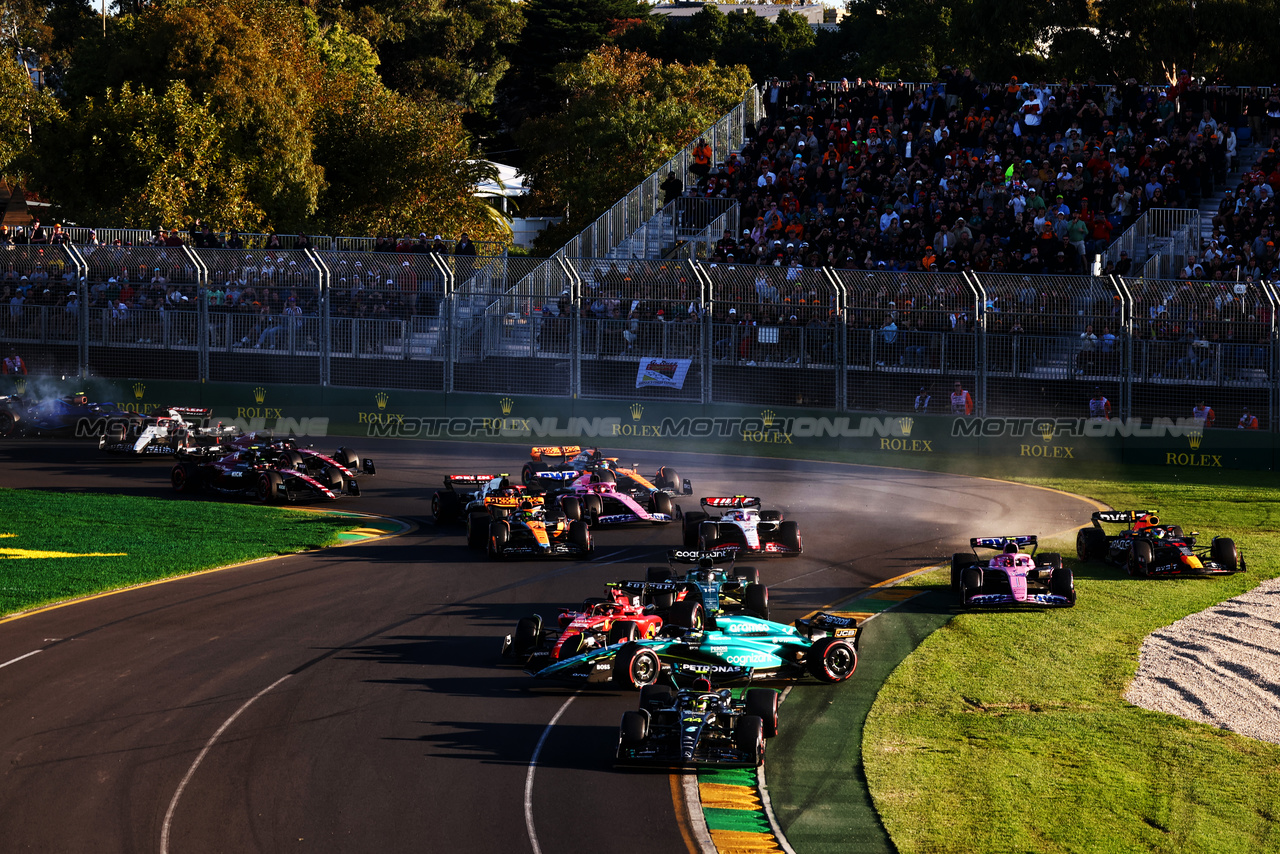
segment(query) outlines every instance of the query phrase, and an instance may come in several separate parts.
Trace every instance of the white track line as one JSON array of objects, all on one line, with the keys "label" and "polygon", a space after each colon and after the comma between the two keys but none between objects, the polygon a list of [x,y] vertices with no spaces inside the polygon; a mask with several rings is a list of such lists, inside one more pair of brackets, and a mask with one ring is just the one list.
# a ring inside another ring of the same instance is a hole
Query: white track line
[{"label": "white track line", "polygon": [[0,664],[0,668],[6,667],[10,665],[35,655],[43,651],[38,649]]},{"label": "white track line", "polygon": [[534,776],[540,753],[548,736],[553,728],[572,702],[578,695],[577,691],[567,699],[546,726],[537,743],[530,761],[526,777],[524,795],[524,812],[527,834],[534,854],[541,854],[541,849],[537,837],[534,825],[532,799]]},{"label": "white track line", "polygon": [[160,854],[168,854],[170,833],[173,816],[180,798],[197,769],[216,741],[251,704],[289,678],[290,674],[286,674],[248,700],[227,719],[210,738],[181,781],[170,802],[163,821],[160,843]]}]

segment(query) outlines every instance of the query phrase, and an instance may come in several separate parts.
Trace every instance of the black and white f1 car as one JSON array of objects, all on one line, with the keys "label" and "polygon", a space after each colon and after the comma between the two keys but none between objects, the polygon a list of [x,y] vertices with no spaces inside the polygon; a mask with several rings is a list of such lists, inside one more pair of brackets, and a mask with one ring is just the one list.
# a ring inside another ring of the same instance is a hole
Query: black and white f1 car
[{"label": "black and white f1 car", "polygon": [[113,424],[99,439],[99,449],[112,454],[143,456],[159,454],[175,454],[179,451],[212,445],[242,435],[237,427],[210,423],[212,409],[185,407],[161,407],[150,414],[126,423]]},{"label": "black and white f1 car", "polygon": [[[1077,534],[1077,554],[1082,561],[1101,560],[1126,568],[1130,575],[1142,577],[1173,577],[1227,575],[1246,570],[1245,558],[1231,538],[1213,537],[1208,547],[1196,546],[1198,532],[1184,533],[1180,526],[1163,524],[1155,511],[1095,511],[1092,515],[1092,526],[1080,529]],[[1107,535],[1103,523],[1127,526],[1116,535]]]},{"label": "black and white f1 car", "polygon": [[700,502],[702,510],[687,512],[684,517],[684,546],[703,550],[732,549],[741,554],[782,557],[797,556],[802,553],[802,542],[798,522],[784,520],[781,510],[764,511],[760,509],[761,501],[758,497],[738,495],[732,496],[702,498]]},{"label": "black and white f1 car", "polygon": [[709,680],[698,678],[690,689],[674,690],[666,685],[647,685],[641,689],[639,710],[625,712],[621,720],[616,760],[619,765],[670,767],[712,766],[721,767],[757,767],[763,763],[766,740],[777,735],[779,693],[769,688],[748,688],[740,699],[735,699],[729,689],[714,691]]}]

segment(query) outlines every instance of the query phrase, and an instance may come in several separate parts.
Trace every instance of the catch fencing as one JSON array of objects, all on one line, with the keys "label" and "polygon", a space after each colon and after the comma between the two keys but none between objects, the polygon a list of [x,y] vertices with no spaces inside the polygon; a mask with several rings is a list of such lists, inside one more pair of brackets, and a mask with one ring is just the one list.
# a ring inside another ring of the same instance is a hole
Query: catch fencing
[{"label": "catch fencing", "polygon": [[709,405],[794,406],[856,412],[948,413],[956,384],[968,394],[974,414],[1004,417],[1085,417],[1093,398],[1106,397],[1115,417],[1188,418],[1200,402],[1216,410],[1218,426],[1233,426],[1247,408],[1267,431],[1278,427],[1277,291],[1271,283],[1199,282],[1174,279],[909,273],[670,259],[529,258],[403,253],[120,247],[15,247],[3,255],[3,341],[23,355],[33,373],[64,376],[267,383],[589,399],[666,400]]}]

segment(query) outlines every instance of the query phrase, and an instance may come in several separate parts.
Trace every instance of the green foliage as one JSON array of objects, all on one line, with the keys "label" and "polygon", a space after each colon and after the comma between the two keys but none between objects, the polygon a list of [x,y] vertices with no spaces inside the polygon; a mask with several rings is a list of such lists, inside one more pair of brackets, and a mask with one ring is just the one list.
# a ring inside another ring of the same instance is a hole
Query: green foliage
[{"label": "green foliage", "polygon": [[[1127,704],[1122,694],[1136,671],[1140,644],[1149,633],[1280,574],[1280,494],[1267,473],[1239,473],[1181,484],[1126,469],[1114,480],[1034,480],[1030,482],[1090,495],[1118,508],[1158,508],[1165,519],[1206,533],[1232,536],[1249,557],[1249,573],[1224,578],[1148,581],[1129,579],[1124,571],[1093,564],[1076,567],[1079,602],[1073,610],[962,614],[925,640],[885,683],[867,720],[863,758],[877,808],[899,851],[1259,851],[1273,846],[1280,807],[1279,747]],[[1074,528],[1044,546],[1070,555],[1074,550]],[[945,571],[929,577],[940,591],[949,583]]]},{"label": "green foliage", "polygon": [[750,81],[745,67],[723,69],[712,63],[701,66],[663,64],[643,54],[603,47],[580,62],[559,67],[557,84],[571,95],[565,111],[527,121],[517,137],[530,158],[524,173],[531,178],[536,203],[553,210],[568,209],[568,226],[580,228],[629,191],[740,100]]},{"label": "green foliage", "polygon": [[618,38],[618,44],[629,49],[642,51],[665,61],[689,64],[704,64],[713,61],[722,66],[742,65],[748,68],[753,79],[762,80],[774,76],[788,76],[807,60],[816,42],[814,32],[805,18],[782,9],[775,23],[749,10],[743,14],[723,14],[715,5],[709,5],[689,18],[652,17],[647,26],[630,29]]},{"label": "green foliage", "polygon": [[12,168],[19,156],[28,150],[30,143],[28,132],[29,122],[53,119],[60,114],[58,106],[48,94],[34,90],[27,72],[9,54],[0,55],[0,114],[9,118],[0,124],[0,175],[16,176],[21,170]]},{"label": "green foliage", "polygon": [[461,112],[457,107],[434,100],[414,102],[379,85],[365,84],[355,89],[348,100],[324,111],[319,118],[316,143],[316,162],[325,169],[328,181],[316,227],[329,233],[415,233],[422,229],[454,234],[467,231],[476,239],[498,239],[510,232],[489,207],[471,195],[476,183],[497,174],[490,167],[469,157],[469,139],[461,123]]}]

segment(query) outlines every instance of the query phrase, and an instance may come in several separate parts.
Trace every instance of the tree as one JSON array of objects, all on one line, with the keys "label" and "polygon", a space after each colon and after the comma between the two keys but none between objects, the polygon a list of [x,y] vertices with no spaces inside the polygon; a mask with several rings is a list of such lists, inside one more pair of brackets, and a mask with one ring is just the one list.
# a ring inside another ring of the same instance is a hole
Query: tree
[{"label": "tree", "polygon": [[353,91],[348,101],[323,111],[318,122],[316,160],[325,170],[328,182],[316,220],[317,229],[332,233],[415,233],[424,229],[451,234],[467,231],[476,239],[501,239],[510,233],[504,219],[472,194],[478,182],[495,177],[493,168],[470,157],[470,140],[462,125],[460,108],[434,99],[414,101],[376,84],[364,84]]},{"label": "tree", "polygon": [[175,80],[160,98],[145,87],[126,84],[118,91],[110,91],[79,106],[66,120],[41,121],[36,128],[34,152],[25,159],[35,186],[55,201],[62,215],[81,223],[118,223],[136,228],[185,222],[198,216],[213,219],[228,226],[243,227],[262,221],[262,212],[247,199],[245,180],[251,166],[228,151],[223,128],[211,109],[196,101],[184,83]]},{"label": "tree", "polygon": [[35,118],[53,117],[59,115],[59,108],[48,93],[36,91],[26,70],[16,62],[12,54],[6,53],[0,56],[0,114],[10,118],[0,124],[0,176],[20,177],[20,169],[11,169],[19,164],[23,155],[31,150],[30,123]]},{"label": "tree", "polygon": [[571,94],[564,110],[526,122],[517,137],[530,158],[524,170],[532,182],[534,204],[559,215],[567,211],[567,227],[578,230],[635,186],[741,100],[751,80],[745,67],[721,68],[714,63],[698,66],[664,64],[646,55],[605,46],[580,62],[560,66],[555,84]]}]

